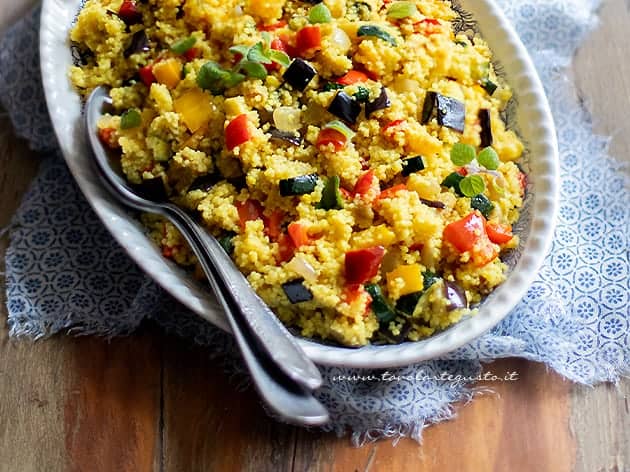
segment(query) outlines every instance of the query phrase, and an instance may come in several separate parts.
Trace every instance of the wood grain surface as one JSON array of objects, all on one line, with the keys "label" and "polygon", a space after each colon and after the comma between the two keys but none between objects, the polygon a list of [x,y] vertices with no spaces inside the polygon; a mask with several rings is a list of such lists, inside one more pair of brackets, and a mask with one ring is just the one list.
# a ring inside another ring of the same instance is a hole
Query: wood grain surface
[{"label": "wood grain surface", "polygon": [[[0,472],[111,471],[388,471],[407,470],[471,471],[630,472],[630,382],[587,388],[570,384],[543,366],[518,359],[502,360],[485,367],[497,375],[518,371],[519,381],[487,383],[496,393],[479,396],[470,405],[457,405],[458,419],[425,428],[422,446],[411,440],[382,441],[359,448],[352,447],[347,438],[280,425],[267,418],[253,391],[239,391],[205,349],[166,336],[150,325],[131,337],[109,341],[91,338],[58,337],[40,342],[9,339],[2,290],[0,314]],[[630,96],[630,62],[627,55],[626,31],[630,28],[629,3],[623,0],[603,0],[600,26],[575,56],[573,72],[581,96],[592,111],[596,131],[612,136],[611,151],[626,161],[630,153],[630,125],[626,115]],[[0,118],[0,228],[8,223],[37,168],[37,159],[14,135],[6,118]],[[0,32],[31,6],[32,0],[0,0]]]}]

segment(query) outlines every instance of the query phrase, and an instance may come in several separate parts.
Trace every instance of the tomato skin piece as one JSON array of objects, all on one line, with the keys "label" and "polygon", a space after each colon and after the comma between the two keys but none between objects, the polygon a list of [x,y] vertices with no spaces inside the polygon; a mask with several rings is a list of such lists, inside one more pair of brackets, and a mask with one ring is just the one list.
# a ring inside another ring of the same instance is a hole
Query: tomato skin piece
[{"label": "tomato skin piece", "polygon": [[309,237],[307,227],[300,223],[294,222],[288,226],[288,233],[295,247],[298,249],[303,246],[311,243],[311,239]]},{"label": "tomato skin piece", "polygon": [[303,55],[311,53],[321,48],[321,31],[319,26],[315,25],[306,26],[298,31],[296,35],[296,48],[299,54]]},{"label": "tomato skin piece", "polygon": [[281,263],[286,262],[292,259],[295,253],[296,248],[292,241],[290,236],[286,232],[282,232],[278,238],[278,246],[279,248],[278,261],[276,262]]},{"label": "tomato skin piece", "polygon": [[358,83],[362,83],[368,81],[369,77],[364,73],[360,71],[356,70],[351,70],[337,80],[336,83],[343,85],[352,85]]},{"label": "tomato skin piece", "polygon": [[331,143],[334,147],[335,151],[339,151],[345,147],[347,143],[347,139],[345,135],[337,130],[330,128],[324,128],[319,132],[316,144],[318,148],[327,146]]},{"label": "tomato skin piece", "polygon": [[512,240],[513,236],[512,229],[510,225],[505,225],[498,223],[487,222],[486,225],[486,232],[491,242],[498,244],[505,244]]},{"label": "tomato skin piece", "polygon": [[284,212],[278,210],[274,210],[269,217],[263,216],[263,220],[265,224],[265,232],[268,237],[273,241],[277,241],[280,236],[282,232],[281,224],[284,217]]},{"label": "tomato skin piece", "polygon": [[393,131],[393,129],[399,126],[404,123],[405,123],[405,120],[401,119],[397,120],[396,120],[389,123],[383,127],[382,132],[383,134],[387,134]]},{"label": "tomato skin piece", "polygon": [[231,150],[243,144],[251,139],[252,135],[249,125],[247,114],[241,114],[232,120],[227,126],[225,130],[225,140],[227,149]]},{"label": "tomato skin piece", "polygon": [[130,25],[137,24],[142,22],[142,15],[139,11],[136,2],[132,0],[124,0],[118,12],[119,17],[126,25]]},{"label": "tomato skin piece", "polygon": [[142,67],[138,70],[138,74],[141,80],[146,86],[150,88],[153,83],[157,81],[153,73],[153,65],[149,65]]},{"label": "tomato skin piece", "polygon": [[396,193],[407,190],[407,188],[405,184],[399,184],[384,190],[378,195],[377,199],[381,199],[390,198],[394,197]]},{"label": "tomato skin piece", "polygon": [[263,215],[263,209],[261,203],[253,199],[249,199],[243,202],[236,202],[235,205],[237,209],[239,217],[239,225],[242,231],[245,229],[246,223],[248,221],[253,221],[258,219],[262,219]]},{"label": "tomato skin piece", "polygon": [[363,195],[367,194],[372,187],[376,181],[376,177],[374,172],[371,168],[361,176],[356,182],[354,190],[354,194],[359,195]]},{"label": "tomato skin piece", "polygon": [[277,22],[272,24],[266,25],[259,25],[258,28],[259,31],[264,31],[268,32],[277,30],[284,27],[288,24],[286,20],[281,20]]},{"label": "tomato skin piece", "polygon": [[192,47],[187,51],[183,54],[183,56],[187,61],[191,61],[195,59],[200,56],[201,51],[197,48],[196,47]]},{"label": "tomato skin piece", "polygon": [[484,220],[483,216],[477,211],[471,213],[467,216],[457,221],[451,223],[444,228],[443,237],[446,241],[453,245],[457,251],[461,253],[470,251],[482,235],[485,235]]},{"label": "tomato skin piece", "polygon": [[345,257],[345,276],[347,284],[363,284],[377,275],[385,253],[385,248],[382,246],[376,246],[374,247],[356,250],[346,252]]}]

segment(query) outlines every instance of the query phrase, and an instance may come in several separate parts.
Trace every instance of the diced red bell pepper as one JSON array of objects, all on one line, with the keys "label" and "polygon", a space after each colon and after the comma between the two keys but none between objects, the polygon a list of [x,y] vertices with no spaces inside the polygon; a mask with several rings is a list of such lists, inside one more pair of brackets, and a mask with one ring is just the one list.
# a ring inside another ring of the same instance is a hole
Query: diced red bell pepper
[{"label": "diced red bell pepper", "polygon": [[279,38],[283,43],[284,47],[284,51],[292,58],[298,57],[299,53],[298,49],[295,47],[291,37],[287,34],[279,34]]},{"label": "diced red bell pepper", "polygon": [[377,275],[386,250],[382,245],[369,248],[361,249],[346,252],[345,257],[345,276],[348,284],[363,284]]},{"label": "diced red bell pepper", "polygon": [[499,247],[493,244],[485,233],[475,244],[472,249],[471,253],[474,264],[479,267],[484,266],[494,260],[499,254]]},{"label": "diced red bell pepper", "polygon": [[368,81],[369,77],[363,72],[356,70],[351,70],[343,76],[336,80],[337,83],[343,85],[351,85]]},{"label": "diced red bell pepper", "polygon": [[102,128],[98,130],[98,135],[101,141],[102,142],[111,149],[118,147],[118,144],[115,140],[114,132],[115,134],[115,129],[111,128]]},{"label": "diced red bell pepper", "polygon": [[239,225],[241,230],[245,230],[246,222],[255,220],[263,218],[263,209],[261,205],[257,200],[249,199],[243,202],[236,202],[235,205],[237,209],[239,217]]},{"label": "diced red bell pepper", "polygon": [[290,260],[294,255],[296,248],[292,241],[290,236],[286,232],[282,232],[278,238],[278,246],[279,250],[278,259],[278,263],[286,262]]},{"label": "diced red bell pepper", "polygon": [[125,24],[130,25],[137,24],[142,22],[142,15],[138,9],[136,2],[132,0],[124,0],[119,10],[118,15],[119,17]]},{"label": "diced red bell pepper", "polygon": [[227,126],[225,130],[225,140],[227,149],[230,150],[245,143],[251,139],[252,135],[247,115],[245,114],[241,114],[232,120]]},{"label": "diced red bell pepper", "polygon": [[303,246],[311,243],[308,233],[308,228],[300,223],[294,222],[288,225],[288,232],[291,239],[294,245],[298,249]]},{"label": "diced red bell pepper", "polygon": [[321,31],[319,26],[315,25],[306,26],[298,31],[296,37],[296,47],[299,54],[303,56],[312,53],[321,48]]},{"label": "diced red bell pepper", "polygon": [[512,240],[513,236],[512,229],[510,225],[504,225],[504,224],[488,222],[485,229],[489,239],[494,243],[499,244],[503,244],[507,243]]},{"label": "diced red bell pepper", "polygon": [[441,30],[439,27],[441,24],[439,20],[430,18],[427,18],[413,24],[414,28],[414,31],[418,32],[420,31],[427,36],[437,33]]},{"label": "diced red bell pepper", "polygon": [[468,172],[466,168],[464,167],[462,167],[458,169],[457,168],[456,173],[457,173],[462,176],[467,176]]},{"label": "diced red bell pepper", "polygon": [[334,147],[335,151],[339,151],[345,147],[347,143],[347,139],[344,134],[334,129],[330,128],[322,128],[319,133],[316,144],[317,148],[327,146],[331,143]]},{"label": "diced red bell pepper", "polygon": [[265,225],[265,232],[272,241],[276,241],[282,233],[282,229],[281,225],[284,217],[284,213],[280,210],[275,210],[268,216],[263,217]]},{"label": "diced red bell pepper", "polygon": [[266,32],[274,31],[281,28],[285,27],[288,23],[284,20],[283,20],[278,21],[278,22],[267,25],[258,25],[258,30],[261,31],[268,31]]},{"label": "diced red bell pepper", "polygon": [[354,192],[357,195],[363,195],[367,194],[374,185],[379,183],[378,182],[374,173],[374,172],[371,168],[361,176],[357,181],[355,185]]},{"label": "diced red bell pepper", "polygon": [[382,134],[387,135],[391,134],[389,133],[394,133],[396,128],[405,123],[405,120],[401,119],[400,120],[396,120],[391,122],[384,126],[382,130]]},{"label": "diced red bell pepper", "polygon": [[343,198],[348,199],[352,199],[353,196],[351,192],[342,187],[341,186],[339,190],[343,197]]},{"label": "diced red bell pepper", "polygon": [[183,56],[187,61],[191,61],[199,57],[201,50],[195,47],[193,47],[186,51],[183,55]]},{"label": "diced red bell pepper", "polygon": [[384,190],[378,195],[377,199],[381,199],[390,198],[394,197],[396,193],[401,192],[399,191],[407,190],[407,188],[405,184],[400,184],[393,186]]},{"label": "diced red bell pepper", "polygon": [[476,211],[469,214],[469,215],[446,226],[443,233],[444,240],[451,244],[461,253],[471,250],[477,241],[483,236],[485,236],[485,222],[483,216]]},{"label": "diced red bell pepper", "polygon": [[153,83],[157,81],[153,73],[153,65],[147,65],[140,68],[138,74],[141,80],[146,86],[150,88]]}]

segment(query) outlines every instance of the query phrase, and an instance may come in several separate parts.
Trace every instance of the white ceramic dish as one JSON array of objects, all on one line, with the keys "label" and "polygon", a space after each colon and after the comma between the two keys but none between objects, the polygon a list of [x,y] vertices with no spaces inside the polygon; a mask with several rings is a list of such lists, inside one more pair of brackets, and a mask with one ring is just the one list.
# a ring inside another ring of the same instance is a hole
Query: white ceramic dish
[{"label": "white ceramic dish", "polygon": [[[527,52],[509,23],[492,0],[462,0],[459,6],[472,15],[514,90],[517,100],[512,111],[529,150],[528,175],[529,180],[526,216],[517,227],[523,241],[507,281],[495,290],[482,304],[477,315],[463,320],[445,331],[420,342],[388,346],[369,346],[353,349],[323,344],[305,339],[298,340],[308,356],[320,364],[369,368],[395,367],[440,356],[463,345],[492,328],[507,315],[524,295],[540,267],[550,247],[556,219],[559,183],[558,154],[554,125],[542,86]],[[97,214],[118,241],[138,264],[179,301],[204,318],[222,329],[227,330],[227,324],[211,293],[179,267],[164,258],[147,237],[142,226],[128,216],[124,209],[112,200],[100,184],[89,162],[81,115],[81,101],[68,80],[68,69],[72,63],[68,34],[82,0],[44,0],[41,20],[40,49],[43,83],[49,110],[63,155],[78,184]]]}]

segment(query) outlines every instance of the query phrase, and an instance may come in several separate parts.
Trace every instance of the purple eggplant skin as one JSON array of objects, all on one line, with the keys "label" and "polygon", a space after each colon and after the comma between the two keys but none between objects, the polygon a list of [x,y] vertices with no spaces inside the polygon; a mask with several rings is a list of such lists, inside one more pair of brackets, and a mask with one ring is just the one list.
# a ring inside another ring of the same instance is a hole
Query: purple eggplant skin
[{"label": "purple eggplant skin", "polygon": [[492,146],[493,142],[493,138],[491,126],[491,118],[490,113],[488,109],[481,109],[478,116],[481,128],[480,138],[481,140],[481,148]]},{"label": "purple eggplant skin", "polygon": [[444,289],[444,297],[448,300],[447,311],[453,311],[453,310],[466,308],[468,304],[466,295],[463,289],[459,285],[454,282],[447,281],[445,280],[443,285]]}]

